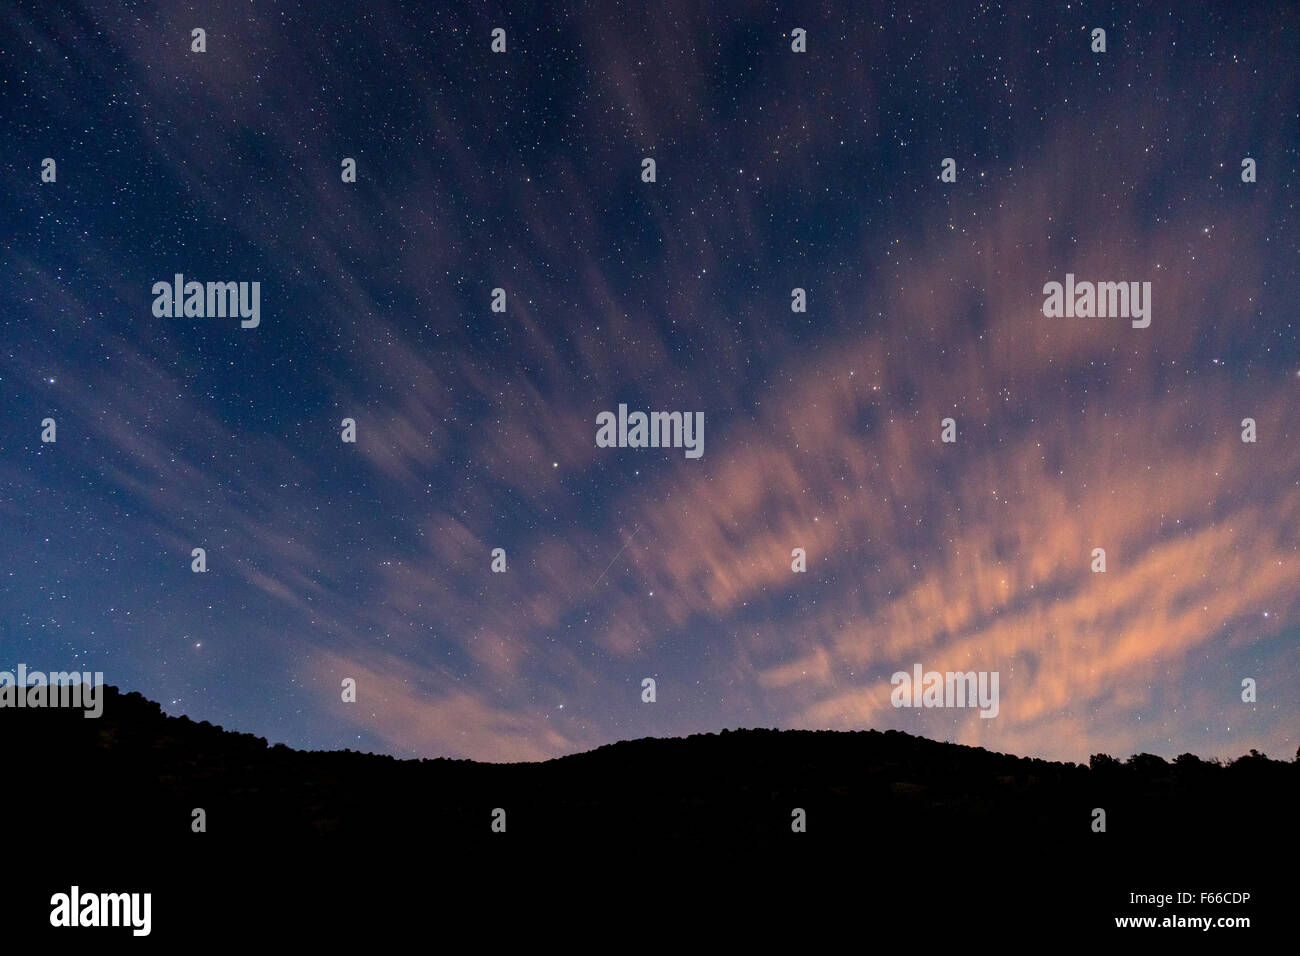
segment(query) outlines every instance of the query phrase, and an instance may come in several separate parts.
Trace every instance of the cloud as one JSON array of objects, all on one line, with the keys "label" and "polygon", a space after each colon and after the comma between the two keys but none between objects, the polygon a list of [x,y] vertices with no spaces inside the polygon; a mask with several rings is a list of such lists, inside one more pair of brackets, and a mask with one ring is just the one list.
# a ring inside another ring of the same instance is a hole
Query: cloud
[{"label": "cloud", "polygon": [[357,703],[342,703],[341,691],[336,691],[337,707],[332,708],[336,719],[379,737],[396,754],[418,757],[489,758],[497,762],[537,761],[574,749],[574,743],[542,715],[532,710],[493,701],[484,693],[453,686],[439,693],[423,691],[411,685],[411,679],[425,677],[398,660],[371,653],[364,662],[323,651],[312,657],[304,670],[324,688],[339,688],[344,677],[357,682]]}]

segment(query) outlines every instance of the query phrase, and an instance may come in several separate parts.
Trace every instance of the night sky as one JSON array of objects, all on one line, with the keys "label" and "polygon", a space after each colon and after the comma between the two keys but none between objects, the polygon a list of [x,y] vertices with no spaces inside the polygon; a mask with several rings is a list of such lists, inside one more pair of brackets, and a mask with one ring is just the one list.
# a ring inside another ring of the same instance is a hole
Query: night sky
[{"label": "night sky", "polygon": [[[1291,4],[1073,4],[477,3],[460,6],[225,2],[9,4],[0,20],[0,669],[89,670],[181,713],[293,746],[498,760],[544,759],[623,739],[756,727],[901,730],[1002,751],[1085,762],[1092,752],[1291,757],[1300,743],[1300,374],[1299,321],[1300,16]],[[890,674],[914,666],[1000,673],[1001,710],[893,708]],[[596,415],[618,409],[704,413],[704,451],[596,447]],[[1045,283],[1080,280],[1151,282],[1151,322],[1043,315]],[[260,281],[260,326],[242,329],[238,317],[155,317],[153,284]],[[1242,702],[1242,679],[1258,681],[1258,702]],[[191,571],[193,548],[206,548],[207,572]],[[57,420],[57,442],[40,441],[44,418]],[[792,572],[792,549],[806,549],[807,573]]]}]

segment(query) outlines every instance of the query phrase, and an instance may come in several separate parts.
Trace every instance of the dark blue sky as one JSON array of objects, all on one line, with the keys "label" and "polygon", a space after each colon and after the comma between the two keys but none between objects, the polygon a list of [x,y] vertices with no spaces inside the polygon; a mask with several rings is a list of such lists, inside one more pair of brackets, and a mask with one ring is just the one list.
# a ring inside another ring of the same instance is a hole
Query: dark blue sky
[{"label": "dark blue sky", "polygon": [[[761,3],[466,5],[447,9],[283,3],[17,4],[0,18],[0,242],[0,668],[91,669],[178,712],[292,744],[499,760],[547,757],[623,738],[755,726],[901,729],[1001,750],[1081,761],[1095,751],[1290,756],[1297,746],[1300,477],[1296,178],[1300,131],[1296,7],[1272,3],[1193,10],[1184,5],[788,5]],[[917,664],[1000,672],[1001,713],[893,708],[889,675]],[[1116,318],[1045,318],[1042,288],[1072,272],[1081,280],[1152,282],[1151,327]],[[619,407],[704,413],[705,451],[595,447],[596,414]],[[155,317],[151,287],[179,272],[192,280],[260,282],[261,320]],[[1107,548],[1107,573],[1090,572],[1092,548]],[[358,680],[358,703],[340,700],[342,678]],[[190,571],[192,548],[206,548],[208,572]],[[942,418],[957,422],[957,443],[939,442]],[[1240,441],[1242,418],[1257,420],[1258,442]],[[790,50],[793,28],[807,29],[807,54]],[[40,442],[43,418],[57,420],[57,443]],[[342,158],[357,159],[357,182],[341,182]],[[491,573],[491,549],[506,549],[507,572]],[[1258,703],[1240,700],[1245,677],[1259,682]],[[339,440],[344,417],[357,420],[356,444]],[[641,702],[642,678],[656,678],[657,702]],[[492,28],[507,30],[506,53],[490,51]],[[806,549],[807,573],[791,571],[791,549]],[[1256,159],[1257,182],[1241,182],[1242,158]],[[807,312],[790,311],[794,287],[807,290]],[[206,29],[206,53],[191,52],[192,28]],[[957,182],[940,181],[943,158],[956,159]],[[43,158],[57,160],[57,181],[41,183]],[[1106,53],[1090,50],[1094,27],[1107,30]],[[642,182],[642,158],[656,159],[657,182]],[[506,289],[506,312],[490,311],[492,289]]]}]

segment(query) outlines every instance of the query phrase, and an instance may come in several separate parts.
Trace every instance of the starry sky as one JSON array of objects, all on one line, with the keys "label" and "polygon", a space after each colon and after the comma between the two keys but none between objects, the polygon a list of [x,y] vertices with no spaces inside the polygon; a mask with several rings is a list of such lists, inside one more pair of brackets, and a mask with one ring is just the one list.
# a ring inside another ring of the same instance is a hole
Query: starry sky
[{"label": "starry sky", "polygon": [[[422,5],[216,2],[52,4],[19,0],[0,16],[0,413],[0,667],[93,670],[180,713],[296,746],[502,761],[543,759],[623,739],[754,727],[900,730],[1020,754],[1085,762],[1092,752],[1291,757],[1300,743],[1300,434],[1297,10],[1292,4],[806,4],[705,2]],[[889,675],[913,667],[999,672],[1001,711],[894,709]],[[1151,323],[1043,316],[1043,285],[1070,272],[1082,280],[1152,282]],[[703,412],[705,451],[596,447],[596,415],[618,408]],[[155,317],[151,287],[178,274],[201,281],[260,281],[262,319]],[[1257,420],[1258,442],[1241,442],[1242,418]],[[206,548],[207,573],[191,572],[192,548]],[[57,420],[57,443],[40,442],[43,418]],[[356,419],[357,443],[340,441],[342,418]],[[41,183],[42,158],[57,160],[57,182]],[[491,52],[492,28],[506,29],[507,52]],[[357,182],[341,181],[342,158],[356,158]],[[1241,182],[1242,158],[1256,159],[1257,182]],[[957,442],[939,441],[944,417],[956,420]],[[1245,677],[1258,681],[1258,702],[1240,700]],[[191,52],[192,28],[205,28],[207,52]],[[792,548],[806,549],[807,573],[792,572]],[[791,51],[793,28],[807,30],[807,53]],[[1090,571],[1094,547],[1107,550],[1106,573]],[[505,549],[507,572],[490,571],[492,548]],[[1094,27],[1107,30],[1106,53],[1090,50]],[[807,312],[791,311],[793,288],[807,290]],[[340,699],[345,677],[357,680],[357,703]],[[506,312],[490,310],[492,289],[506,289]]]}]

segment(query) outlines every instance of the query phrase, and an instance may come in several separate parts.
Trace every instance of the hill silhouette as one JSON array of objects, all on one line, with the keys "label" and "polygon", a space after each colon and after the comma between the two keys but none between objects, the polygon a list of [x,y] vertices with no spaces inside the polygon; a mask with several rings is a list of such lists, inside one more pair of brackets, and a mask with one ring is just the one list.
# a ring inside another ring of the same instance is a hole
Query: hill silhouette
[{"label": "hill silhouette", "polygon": [[[994,891],[1007,895],[1010,911],[1054,912],[1104,921],[1132,892],[1254,888],[1254,907],[1269,902],[1257,856],[1294,841],[1300,765],[1252,753],[1224,765],[1185,754],[1172,762],[1144,753],[1124,761],[1097,754],[1087,766],[1014,756],[887,731],[846,732],[741,730],[679,738],[626,741],[541,763],[489,764],[453,759],[403,760],[349,751],[304,752],[164,712],[145,697],[107,686],[103,716],[92,721],[78,711],[0,709],[0,741],[12,773],[5,789],[6,818],[57,846],[94,848],[76,868],[46,857],[27,899],[32,908],[75,877],[156,888],[176,875],[245,906],[254,905],[263,862],[309,896],[324,866],[331,884],[386,872],[385,892],[395,892],[393,869],[428,860],[481,880],[558,878],[609,867],[642,880],[686,880],[703,868],[743,874],[768,867],[778,880],[857,869],[863,879],[924,878],[950,911],[962,901],[987,907]],[[175,899],[192,925],[206,911]],[[1106,811],[1106,833],[1093,832],[1093,808]],[[505,809],[506,833],[492,832],[492,812]],[[206,833],[192,832],[193,809],[206,813]],[[806,813],[806,832],[792,832],[794,808]],[[916,904],[895,887],[891,907]],[[978,876],[994,890],[967,884]]]}]

